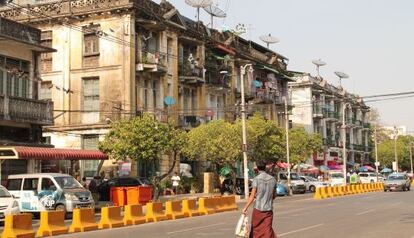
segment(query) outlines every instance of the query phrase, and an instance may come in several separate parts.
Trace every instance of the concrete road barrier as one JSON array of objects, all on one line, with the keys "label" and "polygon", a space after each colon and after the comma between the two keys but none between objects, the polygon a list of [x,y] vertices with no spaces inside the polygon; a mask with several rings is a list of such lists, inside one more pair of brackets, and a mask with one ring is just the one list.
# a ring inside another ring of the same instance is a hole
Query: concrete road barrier
[{"label": "concrete road barrier", "polygon": [[233,211],[238,210],[238,208],[236,202],[235,196],[224,196],[216,198],[216,210],[220,212]]},{"label": "concrete road barrier", "polygon": [[334,187],[327,187],[327,194],[329,198],[333,198],[334,196],[334,190],[333,192]]},{"label": "concrete road barrier", "polygon": [[319,188],[316,188],[313,198],[317,200],[325,199],[324,198],[322,195],[322,190],[325,188],[321,187],[317,187]]},{"label": "concrete road barrier", "polygon": [[98,230],[99,227],[95,219],[94,209],[90,208],[82,208],[78,209],[74,209],[73,212],[72,220],[72,224],[70,227],[69,232],[82,232],[87,231]]},{"label": "concrete road barrier", "polygon": [[165,207],[166,215],[168,218],[169,219],[174,219],[172,220],[183,218],[185,217],[182,207],[182,202],[180,201],[168,201],[165,203]]},{"label": "concrete road barrier", "polygon": [[67,226],[66,228],[65,221],[65,212],[63,211],[42,211],[40,217],[40,224],[39,228],[37,232],[37,236],[40,237],[51,236],[63,234],[67,234],[69,230]]},{"label": "concrete road barrier", "polygon": [[168,217],[167,217],[163,208],[163,204],[159,202],[153,202],[151,203],[147,203],[146,206],[146,216],[147,222],[156,222],[166,220],[168,220]]},{"label": "concrete road barrier", "polygon": [[126,226],[131,225],[135,225],[142,224],[146,222],[146,218],[142,210],[142,205],[126,205],[124,208],[124,219],[123,219],[125,227]]},{"label": "concrete road barrier", "polygon": [[123,218],[121,214],[121,207],[119,206],[113,206],[109,207],[103,207],[101,210],[101,218],[99,224],[99,228],[102,229],[115,228],[124,226],[124,223]]},{"label": "concrete road barrier", "polygon": [[330,198],[329,197],[329,196],[327,192],[328,187],[321,187],[321,191],[320,189],[322,199]]},{"label": "concrete road barrier", "polygon": [[33,230],[32,221],[32,214],[16,214],[14,215],[6,215],[5,219],[4,228],[1,238],[34,238],[35,236],[35,231]]},{"label": "concrete road barrier", "polygon": [[216,213],[216,208],[215,199],[213,198],[199,198],[198,203],[199,201],[199,210],[200,214],[207,215]]},{"label": "concrete road barrier", "polygon": [[182,201],[182,206],[183,212],[186,217],[190,217],[197,216],[201,215],[197,208],[197,200],[193,199],[192,200],[186,199]]}]

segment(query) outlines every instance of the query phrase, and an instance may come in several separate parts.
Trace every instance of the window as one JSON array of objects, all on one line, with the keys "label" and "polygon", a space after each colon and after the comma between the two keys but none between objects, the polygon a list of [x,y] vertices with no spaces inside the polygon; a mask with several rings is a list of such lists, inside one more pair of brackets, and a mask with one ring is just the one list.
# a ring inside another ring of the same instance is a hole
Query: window
[{"label": "window", "polygon": [[48,81],[49,82],[42,82],[41,84],[40,95],[40,99],[45,100],[52,100],[51,87],[52,89],[52,82]]},{"label": "window", "polygon": [[28,96],[29,82],[28,83],[30,66],[29,62],[10,58],[0,55],[0,67],[3,68],[0,72],[0,94],[4,94],[9,96],[26,97]]},{"label": "window", "polygon": [[20,191],[21,189],[22,179],[9,179],[8,181],[7,188],[8,190],[15,191]]},{"label": "window", "polygon": [[[83,170],[83,177],[93,177],[97,171],[98,166],[100,162],[99,160],[84,160],[83,162],[82,160]],[[82,148],[86,150],[97,150],[98,148],[99,139],[99,135],[83,135],[82,138]]]},{"label": "window", "polygon": [[[99,54],[99,37],[94,33],[96,32],[89,32],[84,34],[84,56],[96,55]],[[97,30],[96,27],[95,30]],[[93,30],[94,29],[90,30],[93,31]]]},{"label": "window", "polygon": [[47,178],[42,178],[41,185],[41,190],[46,190],[46,191],[50,190],[54,191],[57,190],[56,186],[51,179]]},{"label": "window", "polygon": [[148,99],[148,89],[149,85],[148,87],[149,83],[148,80],[145,80],[144,83],[144,109],[148,109],[148,104],[149,106]]},{"label": "window", "polygon": [[86,78],[88,79],[83,79],[83,110],[88,111],[99,111],[100,107],[99,102],[99,79],[97,78]]},{"label": "window", "polygon": [[97,123],[99,120],[100,101],[99,100],[99,79],[97,78],[85,78],[81,81],[83,81],[83,99],[82,110],[84,111],[82,114],[82,123],[88,124],[89,123]]},{"label": "window", "polygon": [[156,109],[157,107],[157,81],[153,81],[152,83],[153,97],[153,108]]},{"label": "window", "polygon": [[[42,53],[41,56],[41,71],[44,72],[50,72],[52,69],[52,52],[48,52],[50,53]],[[41,45],[52,48],[53,42],[52,31],[43,31],[41,34]]]},{"label": "window", "polygon": [[37,192],[38,186],[38,178],[26,178],[24,179],[23,190],[28,191],[33,191]]},{"label": "window", "polygon": [[0,95],[4,93],[4,89],[5,81],[6,81],[4,76],[5,72],[4,71],[0,69]]}]

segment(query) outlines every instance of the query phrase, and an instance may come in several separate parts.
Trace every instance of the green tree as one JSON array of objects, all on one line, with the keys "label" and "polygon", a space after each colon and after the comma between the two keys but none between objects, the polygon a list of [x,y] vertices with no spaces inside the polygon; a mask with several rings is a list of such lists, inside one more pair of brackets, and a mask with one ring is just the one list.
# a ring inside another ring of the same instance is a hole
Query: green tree
[{"label": "green tree", "polygon": [[289,130],[289,138],[290,160],[291,164],[297,164],[305,162],[315,151],[321,150],[322,144],[322,139],[320,135],[315,133],[311,134],[307,133],[303,127],[295,127]]},{"label": "green tree", "polygon": [[205,161],[211,161],[215,163],[222,164],[234,161],[240,156],[241,137],[233,124],[220,120],[215,120],[197,127],[188,132],[188,141],[183,151],[184,154],[190,159],[199,159]]},{"label": "green tree", "polygon": [[150,115],[144,113],[143,117],[137,117],[127,120],[123,120],[113,123],[110,131],[105,137],[104,141],[100,142],[99,149],[115,160],[122,160],[149,161],[155,165],[160,159],[164,155],[172,156],[173,162],[167,173],[153,177],[154,193],[154,199],[158,199],[159,194],[160,182],[172,172],[177,162],[179,153],[186,143],[187,139],[186,132],[176,129],[168,124],[162,123],[156,120]]},{"label": "green tree", "polygon": [[[410,160],[409,147],[411,142],[414,142],[414,137],[410,136],[398,136],[396,143],[396,147],[399,169],[410,171]],[[395,160],[394,139],[387,139],[378,144],[378,159],[382,166],[392,168],[392,164]]]}]

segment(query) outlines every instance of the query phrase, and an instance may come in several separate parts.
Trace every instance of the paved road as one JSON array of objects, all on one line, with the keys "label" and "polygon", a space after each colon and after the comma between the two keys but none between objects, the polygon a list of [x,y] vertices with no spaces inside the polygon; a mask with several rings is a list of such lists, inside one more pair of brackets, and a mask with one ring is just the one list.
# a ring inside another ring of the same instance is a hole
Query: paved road
[{"label": "paved road", "polygon": [[[402,238],[414,238],[414,191],[409,192],[377,192],[318,201],[314,200],[308,195],[285,198],[277,198],[275,202],[275,214],[274,227],[279,237],[294,238],[318,238],[331,237],[340,238],[344,237],[363,238],[391,238],[395,237]],[[234,228],[241,212],[229,212],[206,216],[155,223],[146,224],[130,227],[102,231],[98,231],[60,236],[62,238],[68,237],[83,238],[97,237],[104,238],[108,237],[139,238],[156,238],[169,237],[173,238],[216,237],[233,237]]]}]

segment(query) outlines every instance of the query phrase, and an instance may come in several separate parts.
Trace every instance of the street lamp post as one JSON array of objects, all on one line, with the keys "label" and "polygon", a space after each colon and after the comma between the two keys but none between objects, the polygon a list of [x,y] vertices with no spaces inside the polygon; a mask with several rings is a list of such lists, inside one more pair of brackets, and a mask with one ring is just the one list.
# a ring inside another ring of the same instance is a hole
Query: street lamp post
[{"label": "street lamp post", "polygon": [[346,115],[345,117],[347,107],[350,107],[350,103],[345,103],[343,107],[343,116],[342,120],[343,140],[342,138],[343,144],[343,171],[344,181],[344,185],[346,185],[347,181],[347,167],[346,169],[347,163],[346,145]]},{"label": "street lamp post", "polygon": [[411,171],[411,175],[413,175],[413,165],[412,150],[413,142],[410,142],[409,146],[410,152],[410,161]]},{"label": "street lamp post", "polygon": [[375,154],[375,159],[376,173],[377,181],[378,181],[379,165],[378,160],[378,156],[377,141],[377,128],[375,124],[374,131],[374,138]]},{"label": "street lamp post", "polygon": [[246,121],[246,111],[245,104],[244,83],[244,76],[246,73],[246,68],[250,66],[250,70],[252,70],[252,64],[247,64],[243,66],[241,66],[241,85],[240,83],[241,89],[241,110],[242,132],[242,143],[243,161],[244,183],[244,190],[245,198],[246,200],[249,196],[249,192],[248,175],[247,146],[247,142]]},{"label": "street lamp post", "polygon": [[395,169],[398,174],[399,171],[398,166],[398,162],[397,147],[397,142],[398,132],[396,127],[394,125],[394,148],[395,164],[395,168],[397,169]]},{"label": "street lamp post", "polygon": [[289,124],[288,105],[288,97],[287,95],[284,99],[285,109],[285,125],[286,143],[286,154],[288,167],[287,168],[287,177],[288,189],[289,195],[292,195],[291,183],[290,168],[290,158],[289,139]]}]

